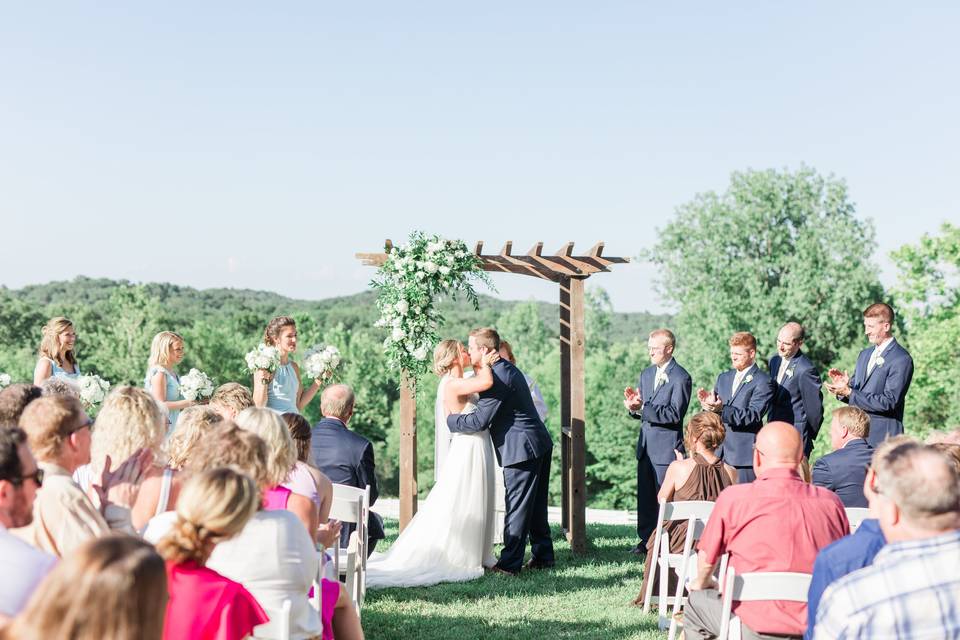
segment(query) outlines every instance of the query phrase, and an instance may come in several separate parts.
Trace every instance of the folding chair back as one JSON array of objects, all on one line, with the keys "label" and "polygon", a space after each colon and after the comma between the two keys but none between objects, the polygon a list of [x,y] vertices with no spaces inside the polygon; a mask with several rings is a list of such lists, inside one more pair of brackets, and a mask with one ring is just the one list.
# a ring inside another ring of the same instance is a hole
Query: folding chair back
[{"label": "folding chair back", "polygon": [[852,533],[857,529],[864,519],[869,518],[869,508],[858,508],[853,507],[849,508],[844,508],[850,525],[850,532]]},{"label": "folding chair back", "polygon": [[252,633],[252,637],[258,640],[290,640],[291,634],[290,628],[292,601],[289,598],[283,601],[281,608],[277,609],[263,607],[269,617],[269,621],[254,628]]},{"label": "folding chair back", "polygon": [[718,640],[727,640],[734,637],[740,638],[740,622],[738,617],[731,620],[732,602],[781,600],[801,602],[806,602],[812,576],[806,573],[786,572],[752,572],[738,575],[733,567],[728,567],[723,582],[721,625]]}]

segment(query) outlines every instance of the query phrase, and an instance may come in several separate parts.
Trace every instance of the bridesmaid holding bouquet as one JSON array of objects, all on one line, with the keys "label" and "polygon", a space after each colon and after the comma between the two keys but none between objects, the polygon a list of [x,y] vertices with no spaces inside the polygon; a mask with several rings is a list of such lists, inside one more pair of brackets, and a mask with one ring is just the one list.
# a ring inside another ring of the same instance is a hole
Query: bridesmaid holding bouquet
[{"label": "bridesmaid holding bouquet", "polygon": [[182,409],[195,405],[195,401],[184,399],[180,391],[180,380],[175,368],[184,358],[184,342],[181,336],[173,332],[165,331],[159,333],[153,338],[144,385],[156,402],[167,409],[167,428],[168,434],[175,425]]},{"label": "bridesmaid holding bouquet", "polygon": [[304,390],[301,383],[300,370],[297,364],[290,360],[290,354],[296,351],[297,343],[297,331],[294,319],[288,316],[279,316],[272,319],[265,329],[263,342],[266,346],[276,348],[279,354],[279,364],[273,373],[266,369],[259,369],[254,373],[253,396],[256,407],[266,407],[282,413],[301,413],[317,393],[321,384],[315,380],[311,386]]}]

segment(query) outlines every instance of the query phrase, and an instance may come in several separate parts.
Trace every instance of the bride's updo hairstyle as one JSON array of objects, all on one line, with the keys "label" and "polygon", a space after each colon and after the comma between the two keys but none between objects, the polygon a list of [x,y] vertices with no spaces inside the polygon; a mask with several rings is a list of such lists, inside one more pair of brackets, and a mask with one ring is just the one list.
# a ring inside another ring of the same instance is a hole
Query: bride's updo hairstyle
[{"label": "bride's updo hairstyle", "polygon": [[283,329],[288,326],[296,326],[295,320],[291,317],[287,316],[279,316],[271,319],[265,329],[263,340],[265,345],[270,346],[275,346]]},{"label": "bride's updo hairstyle", "polygon": [[448,372],[453,365],[458,361],[460,353],[460,345],[459,341],[451,339],[447,339],[440,342],[434,350],[433,369],[437,376],[442,376]]},{"label": "bride's updo hairstyle", "polygon": [[185,484],[178,499],[176,508],[177,520],[170,532],[157,543],[157,552],[167,560],[176,563],[191,561],[204,566],[215,545],[240,533],[259,508],[260,496],[256,484],[251,477],[233,468],[220,467],[192,476]]},{"label": "bride's updo hairstyle", "polygon": [[709,411],[701,411],[694,415],[690,420],[687,426],[687,445],[688,453],[692,454],[695,443],[699,440],[703,447],[712,452],[716,450],[723,442],[725,437],[725,430],[720,417],[716,413]]}]

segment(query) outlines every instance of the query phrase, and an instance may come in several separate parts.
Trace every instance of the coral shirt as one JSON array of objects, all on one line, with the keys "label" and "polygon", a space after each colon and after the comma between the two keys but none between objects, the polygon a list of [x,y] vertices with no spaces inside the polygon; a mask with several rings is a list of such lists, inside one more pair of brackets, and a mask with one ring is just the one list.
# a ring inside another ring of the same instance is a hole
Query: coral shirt
[{"label": "coral shirt", "polygon": [[164,640],[241,640],[251,634],[254,628],[270,619],[255,598],[242,585],[192,561],[178,564],[166,562],[169,598],[166,613],[164,631]]},{"label": "coral shirt", "polygon": [[[766,471],[753,482],[729,486],[720,493],[698,545],[708,563],[716,564],[723,553],[730,553],[729,563],[739,574],[751,572],[790,572],[811,573],[818,551],[849,533],[849,525],[842,503],[832,491],[808,484],[793,469],[773,469]],[[806,603],[778,601],[755,601],[735,604],[733,610],[749,628],[758,633],[790,635],[801,635],[806,627]]]}]

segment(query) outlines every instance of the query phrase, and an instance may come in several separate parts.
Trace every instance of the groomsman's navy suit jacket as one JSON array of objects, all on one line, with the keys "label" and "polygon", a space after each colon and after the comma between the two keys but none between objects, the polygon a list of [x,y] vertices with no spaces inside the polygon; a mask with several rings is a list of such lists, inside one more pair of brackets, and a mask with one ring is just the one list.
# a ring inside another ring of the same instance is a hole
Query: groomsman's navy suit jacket
[{"label": "groomsman's navy suit jacket", "polygon": [[[311,443],[311,453],[314,465],[328,477],[332,483],[350,486],[362,489],[366,486],[370,485],[370,504],[372,507],[378,497],[378,486],[375,474],[374,455],[372,444],[364,437],[348,429],[342,421],[334,418],[323,418],[312,428]],[[371,511],[368,526],[369,537],[374,540],[384,539],[383,525],[379,515]],[[341,546],[346,546],[350,534],[354,528],[353,524],[344,523],[341,533]]]},{"label": "groomsman's navy suit jacket", "polygon": [[676,459],[674,449],[684,452],[683,437],[683,420],[689,405],[692,389],[692,381],[688,372],[672,359],[664,371],[668,380],[655,390],[657,366],[653,365],[642,371],[637,385],[644,403],[641,412],[629,413],[633,418],[642,420],[636,451],[637,460],[642,460],[646,455],[653,465],[667,466]]},{"label": "groomsman's navy suit jacket", "polygon": [[845,446],[818,459],[812,470],[812,484],[829,489],[836,493],[845,507],[867,507],[868,503],[864,495],[863,488],[867,468],[871,461],[873,449],[865,440],[859,438],[848,442]]},{"label": "groomsman's navy suit jacket", "polygon": [[883,362],[874,368],[868,377],[867,372],[870,357],[874,350],[873,346],[863,350],[858,358],[854,375],[850,382],[851,393],[849,397],[841,400],[864,410],[870,416],[870,429],[868,441],[874,447],[888,437],[902,434],[904,430],[903,422],[905,399],[912,380],[913,370],[913,362],[911,356],[894,338],[881,355]]},{"label": "groomsman's navy suit jacket", "polygon": [[802,352],[798,351],[788,362],[786,371],[780,383],[777,383],[782,357],[776,354],[768,363],[774,391],[773,401],[767,421],[783,421],[795,426],[803,437],[804,454],[808,456],[823,422],[823,400],[820,377],[812,363]]},{"label": "groomsman's navy suit jacket", "polygon": [[753,460],[753,449],[757,433],[763,425],[763,419],[770,409],[773,395],[773,389],[770,376],[762,370],[754,363],[746,372],[741,383],[734,393],[732,386],[735,378],[736,370],[732,369],[720,374],[716,382],[715,391],[723,402],[721,418],[726,430],[722,455],[723,460],[729,465],[737,467],[751,467]]}]

